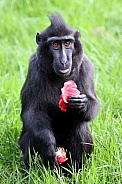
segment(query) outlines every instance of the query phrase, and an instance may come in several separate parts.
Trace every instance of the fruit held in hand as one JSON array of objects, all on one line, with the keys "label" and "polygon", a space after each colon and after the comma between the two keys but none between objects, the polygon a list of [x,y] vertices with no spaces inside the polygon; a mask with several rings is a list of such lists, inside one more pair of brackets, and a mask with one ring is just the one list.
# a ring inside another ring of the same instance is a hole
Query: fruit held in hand
[{"label": "fruit held in hand", "polygon": [[61,164],[67,160],[69,158],[66,158],[66,153],[63,147],[59,147],[58,149],[57,147],[56,156],[56,157],[58,164]]},{"label": "fruit held in hand", "polygon": [[71,80],[68,81],[64,83],[64,87],[62,88],[61,89],[62,94],[60,96],[59,107],[60,107],[62,111],[66,112],[67,111],[67,107],[68,99],[70,96],[76,96],[80,95],[80,92],[77,88],[77,86],[75,82]]}]

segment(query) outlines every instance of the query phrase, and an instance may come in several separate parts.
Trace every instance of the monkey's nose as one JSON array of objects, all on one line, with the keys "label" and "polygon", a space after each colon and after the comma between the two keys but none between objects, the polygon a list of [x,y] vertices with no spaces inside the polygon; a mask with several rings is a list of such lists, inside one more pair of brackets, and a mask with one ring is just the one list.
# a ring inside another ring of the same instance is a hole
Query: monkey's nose
[{"label": "monkey's nose", "polygon": [[67,60],[62,60],[60,61],[63,66],[65,66],[67,62]]}]

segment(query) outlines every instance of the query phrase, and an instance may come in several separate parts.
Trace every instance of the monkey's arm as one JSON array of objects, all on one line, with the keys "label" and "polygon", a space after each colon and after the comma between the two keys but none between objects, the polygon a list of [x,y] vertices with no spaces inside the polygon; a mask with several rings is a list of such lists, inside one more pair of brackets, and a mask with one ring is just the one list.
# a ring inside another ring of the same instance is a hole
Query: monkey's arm
[{"label": "monkey's arm", "polygon": [[[38,68],[37,67],[35,63],[37,63],[32,61],[33,57],[30,61],[29,72],[28,70],[28,75],[25,82],[21,92],[21,101],[22,105],[21,118],[23,122],[23,128],[25,132],[28,132],[28,134],[31,138],[32,135],[36,141],[34,144],[40,143],[38,144],[40,145],[38,149],[39,153],[41,156],[42,160],[46,167],[47,165],[48,167],[48,161],[53,169],[54,163],[57,164],[56,158],[55,155],[55,148],[56,144],[55,139],[53,132],[51,128],[51,119],[45,109],[46,107],[44,108],[43,95],[41,98],[40,95],[39,74]],[[30,139],[29,136],[28,139]]]},{"label": "monkey's arm", "polygon": [[68,101],[69,103],[67,105],[69,110],[70,109],[74,109],[76,113],[77,111],[78,113],[78,114],[82,115],[81,117],[85,120],[83,121],[88,121],[92,120],[96,113],[97,113],[98,107],[98,101],[96,95],[96,93],[94,87],[94,83],[93,78],[94,74],[93,67],[92,63],[90,62],[88,58],[84,55],[82,64],[80,72],[81,79],[78,81],[81,81],[81,83],[79,83],[80,88],[79,90],[81,91],[81,95],[77,96],[75,96],[69,97]]},{"label": "monkey's arm", "polygon": [[32,109],[30,109],[23,112],[22,113],[21,117],[23,121],[24,126],[23,126],[25,131],[29,132],[30,135],[34,135],[33,136],[36,141],[40,145],[38,149],[41,156],[43,162],[46,167],[48,167],[48,161],[52,170],[54,168],[54,164],[57,165],[57,162],[55,152],[55,147],[56,145],[55,138],[51,129],[50,124],[50,119],[47,114],[46,114],[43,112],[36,112]]}]

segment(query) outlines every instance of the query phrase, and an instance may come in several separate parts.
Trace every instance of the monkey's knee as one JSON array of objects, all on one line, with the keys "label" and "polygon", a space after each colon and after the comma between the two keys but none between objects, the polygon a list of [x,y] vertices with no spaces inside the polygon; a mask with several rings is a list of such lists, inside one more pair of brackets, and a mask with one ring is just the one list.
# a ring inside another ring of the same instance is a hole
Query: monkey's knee
[{"label": "monkey's knee", "polygon": [[83,147],[84,153],[85,153],[87,157],[89,157],[93,150],[93,141],[92,136],[89,132],[86,136],[86,139],[83,143]]}]

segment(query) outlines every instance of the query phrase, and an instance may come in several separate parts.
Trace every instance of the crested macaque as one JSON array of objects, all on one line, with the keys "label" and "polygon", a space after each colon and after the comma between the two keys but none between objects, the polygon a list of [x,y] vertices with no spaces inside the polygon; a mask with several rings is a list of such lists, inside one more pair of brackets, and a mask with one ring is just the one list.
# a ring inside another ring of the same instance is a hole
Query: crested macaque
[{"label": "crested macaque", "polygon": [[[93,142],[90,132],[88,124],[96,114],[98,110],[98,102],[94,86],[93,73],[94,75],[93,65],[84,53],[82,44],[80,40],[80,32],[69,26],[58,13],[49,15],[49,17],[51,24],[42,32],[36,34],[36,43],[38,44],[37,51],[30,57],[28,72],[26,79],[21,91],[21,102],[22,106],[21,113],[21,117],[23,125],[19,141],[20,148],[23,154],[23,160],[27,168],[29,168],[29,151],[33,157],[35,152],[37,152],[46,168],[49,164],[51,169],[58,165],[56,158],[56,147],[62,147],[66,150],[66,154],[68,159],[64,164],[65,168],[71,163],[78,166],[76,168],[81,168],[87,158],[91,154]],[[79,91],[80,91],[80,95],[76,96],[71,96],[68,98],[67,111],[63,112],[59,107],[59,101],[61,93],[61,89],[65,82],[70,80],[73,80],[76,84]]]}]

